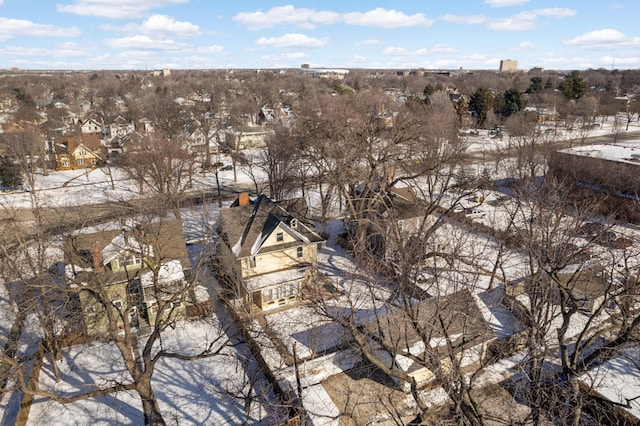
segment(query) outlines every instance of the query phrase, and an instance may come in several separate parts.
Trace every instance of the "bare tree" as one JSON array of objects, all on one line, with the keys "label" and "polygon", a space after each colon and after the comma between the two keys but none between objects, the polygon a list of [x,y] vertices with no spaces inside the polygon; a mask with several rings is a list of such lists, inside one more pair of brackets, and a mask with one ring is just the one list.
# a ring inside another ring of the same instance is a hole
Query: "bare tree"
[{"label": "bare tree", "polygon": [[[89,389],[70,394],[51,389],[41,388],[37,381],[30,386],[25,385],[29,372],[27,366],[14,359],[2,359],[14,367],[16,378],[13,386],[5,391],[17,389],[26,394],[44,397],[63,404],[124,391],[133,391],[141,398],[145,424],[162,425],[166,420],[160,410],[152,383],[152,377],[160,359],[173,358],[188,361],[219,355],[229,345],[230,337],[221,329],[201,344],[199,351],[190,353],[177,352],[163,344],[162,336],[165,331],[175,326],[177,320],[184,318],[186,303],[194,303],[193,295],[198,285],[197,278],[208,257],[206,252],[190,273],[176,277],[176,263],[188,262],[181,227],[176,221],[159,221],[141,214],[133,227],[129,219],[123,223],[124,231],[120,230],[85,234],[72,232],[63,237],[66,268],[66,285],[62,287],[58,284],[54,287],[47,281],[38,280],[37,287],[44,291],[56,290],[80,301],[80,317],[66,320],[85,322],[92,333],[102,333],[118,350],[127,373],[123,380],[107,380],[102,383],[88,383]],[[118,252],[127,252],[132,262],[120,272],[101,261],[100,251],[92,247],[105,236],[115,236],[109,244]],[[122,291],[118,290],[116,283],[124,278],[125,283]],[[47,303],[43,300],[40,308],[45,316]],[[51,340],[55,342],[61,335],[55,334]],[[115,234],[124,233],[124,238]],[[151,305],[153,310],[146,310]]]}]

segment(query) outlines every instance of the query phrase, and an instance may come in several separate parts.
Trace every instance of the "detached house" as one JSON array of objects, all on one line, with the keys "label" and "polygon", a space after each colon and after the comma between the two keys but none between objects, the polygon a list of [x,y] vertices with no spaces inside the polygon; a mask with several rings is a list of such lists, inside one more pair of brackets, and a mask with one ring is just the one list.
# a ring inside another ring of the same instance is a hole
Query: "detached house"
[{"label": "detached house", "polygon": [[56,170],[70,170],[96,167],[103,159],[100,153],[101,146],[99,137],[96,133],[91,135],[71,136],[55,138],[53,147],[56,159]]},{"label": "detached house", "polygon": [[[365,326],[365,331],[371,336],[376,337],[370,339],[368,350],[389,368],[400,371],[416,381],[417,386],[423,386],[435,379],[438,372],[448,374],[455,359],[463,371],[476,366],[487,356],[489,343],[496,339],[495,334],[484,318],[472,294],[467,289],[444,297],[428,299],[410,307],[406,307],[379,317],[376,321]],[[407,392],[410,388],[409,382],[399,383]]]},{"label": "detached house", "polygon": [[308,219],[306,202],[302,198],[276,202],[263,195],[251,201],[247,193],[242,193],[231,207],[221,210],[218,227],[219,239],[217,258],[219,273],[222,281],[251,309],[266,310],[296,302],[304,297],[305,285],[313,285],[317,267],[317,251],[324,241],[315,231],[312,222]]},{"label": "detached house", "polygon": [[65,274],[70,286],[88,289],[80,292],[80,301],[87,331],[91,333],[100,333],[108,325],[104,306],[91,293],[106,294],[113,307],[129,313],[130,324],[143,329],[155,324],[160,304],[172,304],[164,307],[164,315],[184,316],[188,303],[194,305],[200,301],[194,292],[187,292],[187,278],[191,268],[181,225],[178,220],[173,220],[91,233],[83,233],[71,236],[64,242]]},{"label": "detached house", "polygon": [[103,127],[102,123],[95,118],[88,118],[80,123],[80,129],[83,134],[96,134],[101,135],[103,132]]}]

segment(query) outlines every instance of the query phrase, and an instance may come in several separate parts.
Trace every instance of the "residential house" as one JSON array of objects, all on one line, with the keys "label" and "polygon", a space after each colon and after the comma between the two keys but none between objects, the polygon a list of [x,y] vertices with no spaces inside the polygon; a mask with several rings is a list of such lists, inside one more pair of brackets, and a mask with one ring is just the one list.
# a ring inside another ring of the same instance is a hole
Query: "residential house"
[{"label": "residential house", "polygon": [[186,147],[189,151],[192,154],[202,161],[206,160],[207,143],[209,145],[209,154],[215,154],[219,152],[220,147],[217,133],[219,132],[214,128],[209,130],[208,138],[206,138],[202,128],[196,128],[188,137],[185,142]]},{"label": "residential house", "polygon": [[145,137],[145,136],[135,130],[133,131],[121,136],[117,135],[103,141],[103,146],[104,146],[108,156],[112,158],[126,152],[135,152],[140,151],[142,143]]},{"label": "residential house", "polygon": [[79,102],[79,104],[81,111],[85,113],[90,111],[92,107],[92,105],[90,101],[85,99]]},{"label": "residential house", "polygon": [[152,133],[154,130],[153,124],[151,120],[147,118],[142,118],[138,120],[140,132],[145,134]]},{"label": "residential house", "polygon": [[154,326],[160,305],[171,302],[170,309],[165,308],[164,312],[172,311],[170,315],[185,316],[186,305],[200,301],[195,294],[188,291],[187,282],[191,269],[181,224],[175,219],[89,233],[78,233],[68,238],[64,244],[65,266],[65,274],[70,285],[77,288],[81,286],[88,288],[86,292],[80,292],[80,299],[87,332],[98,334],[104,331],[108,323],[104,308],[90,292],[106,292],[112,304],[117,308],[125,307],[128,302],[131,306],[131,324],[140,328]]},{"label": "residential house", "polygon": [[100,137],[96,134],[88,134],[77,136],[68,136],[55,138],[53,148],[56,160],[56,170],[71,170],[96,167],[103,160],[103,156],[100,151]]},{"label": "residential house", "polygon": [[265,146],[268,137],[272,136],[275,132],[273,130],[258,126],[246,126],[240,131],[232,128],[228,129],[224,132],[224,139],[225,145],[231,149],[240,150],[261,147]]},{"label": "residential house", "polygon": [[121,116],[117,116],[109,125],[105,126],[105,130],[106,136],[111,137],[119,136],[121,137],[135,131],[135,126],[133,122],[130,122]]},{"label": "residential house", "polygon": [[293,303],[304,297],[305,286],[313,286],[316,273],[318,248],[324,241],[316,232],[312,223],[308,218],[308,211],[306,203],[302,198],[277,202],[263,195],[252,201],[247,193],[242,193],[230,208],[222,209],[218,229],[219,238],[218,251],[216,258],[221,279],[250,309],[266,310]]},{"label": "residential house", "polygon": [[366,214],[366,220],[353,221],[346,226],[352,229],[359,222],[365,224],[369,247],[373,253],[381,258],[388,259],[392,258],[398,247],[406,244],[408,240],[420,237],[421,232],[428,229],[435,220],[434,216],[428,212],[428,207],[425,202],[419,199],[411,187],[401,187],[391,186],[377,193],[378,199],[373,208],[368,210]]},{"label": "residential house", "polygon": [[[474,368],[487,356],[489,344],[496,339],[495,334],[484,318],[470,290],[463,290],[443,297],[431,298],[406,308],[402,308],[379,317],[364,327],[371,337],[368,350],[389,368],[403,372],[416,381],[417,386],[423,386],[435,379],[438,373],[447,374],[456,359],[463,371]],[[410,383],[393,378],[407,392],[410,388]]]},{"label": "residential house", "polygon": [[86,134],[93,134],[102,135],[103,131],[103,125],[98,119],[94,118],[89,118],[82,121],[80,124],[81,133]]}]

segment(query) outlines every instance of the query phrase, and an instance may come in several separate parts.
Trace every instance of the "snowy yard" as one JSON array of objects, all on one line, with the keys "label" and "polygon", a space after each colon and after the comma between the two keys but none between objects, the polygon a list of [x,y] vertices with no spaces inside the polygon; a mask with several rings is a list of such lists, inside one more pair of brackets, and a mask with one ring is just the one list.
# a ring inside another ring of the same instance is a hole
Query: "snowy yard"
[{"label": "snowy yard", "polygon": [[[248,415],[244,410],[245,396],[250,396],[252,392],[241,358],[233,348],[228,347],[219,355],[194,361],[184,361],[173,358],[163,358],[158,362],[152,383],[166,422],[177,424],[199,424],[234,425],[246,422],[253,424],[267,423],[267,418],[270,412],[262,403],[254,402]],[[73,394],[91,389],[96,385],[129,381],[121,357],[114,345],[97,342],[86,345],[73,346],[64,351],[59,366],[64,379],[56,385],[48,358],[44,363],[40,379],[40,387],[62,393]],[[32,405],[28,424],[83,424],[91,419],[90,424],[141,424],[143,420],[140,398],[134,392],[120,392],[116,394],[89,399],[65,405],[37,397]],[[214,319],[198,321],[180,321],[175,329],[163,334],[162,344],[164,349],[186,354],[200,353],[210,341],[222,332]]]}]

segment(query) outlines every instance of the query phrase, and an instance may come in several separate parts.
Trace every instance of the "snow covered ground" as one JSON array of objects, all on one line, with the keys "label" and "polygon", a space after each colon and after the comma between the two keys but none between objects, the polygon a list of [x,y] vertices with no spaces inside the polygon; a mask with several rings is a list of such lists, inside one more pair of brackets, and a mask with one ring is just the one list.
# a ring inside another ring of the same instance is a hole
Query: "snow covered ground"
[{"label": "snow covered ground", "polygon": [[[267,424],[269,410],[258,401],[254,402],[249,413],[244,410],[244,396],[251,396],[253,392],[239,357],[232,347],[227,347],[219,355],[194,361],[184,361],[173,358],[163,358],[158,363],[151,382],[166,421],[173,424],[212,425]],[[71,395],[91,388],[93,383],[105,385],[114,381],[125,382],[129,379],[122,363],[122,357],[113,345],[99,342],[75,346],[63,351],[63,359],[58,363],[63,379],[59,384],[55,382],[49,358],[45,357],[40,379],[41,388]],[[44,398],[36,398],[31,408],[28,424],[87,424],[100,425],[123,424],[143,424],[141,399],[133,392],[120,392],[116,394],[83,400],[72,404],[63,405]],[[214,318],[199,321],[180,321],[175,328],[162,335],[163,349],[185,354],[198,354],[215,338],[223,332]]]},{"label": "snow covered ground", "polygon": [[[181,424],[237,424],[248,419],[249,423],[268,422],[268,410],[264,405],[254,404],[248,415],[244,410],[244,400],[231,397],[230,393],[249,392],[247,379],[237,353],[230,347],[223,355],[208,359],[187,362],[174,359],[160,361],[153,383],[166,420]],[[522,328],[500,302],[502,289],[498,286],[488,289],[489,275],[497,256],[497,244],[484,236],[451,227],[442,227],[443,238],[450,241],[459,238],[461,257],[469,259],[468,263],[459,263],[453,271],[443,271],[436,282],[438,294],[446,294],[464,287],[472,291],[483,315],[499,338],[507,337]],[[372,294],[368,276],[363,275],[351,258],[335,241],[337,234],[342,231],[340,220],[331,220],[321,230],[330,233],[329,243],[318,253],[319,274],[331,280],[341,295],[330,301],[327,308],[355,310],[359,320],[364,321],[373,314],[373,299],[386,300],[390,294],[388,290],[376,289]],[[49,176],[39,176],[36,185],[38,198],[50,206],[75,205],[80,198],[89,204],[138,197],[136,185],[116,169],[112,169],[115,186],[114,190],[106,168],[88,171],[50,172]],[[141,422],[141,405],[137,395],[123,392],[113,396],[107,396],[65,405],[37,398],[31,410],[30,424],[111,424],[115,423],[136,424]],[[299,359],[307,359],[343,343],[343,332],[308,304],[266,315],[266,323],[291,354],[295,344]],[[40,383],[45,388],[77,392],[89,384],[126,377],[115,347],[101,343],[71,347],[65,351],[60,366],[64,379],[59,385],[53,381],[49,359],[45,363]],[[183,321],[163,339],[163,344],[185,351],[196,351],[219,330],[215,319],[197,322]],[[188,241],[201,242],[209,235],[220,210],[214,205],[205,205],[183,211],[184,231]],[[312,411],[334,412],[335,406],[321,386],[318,378],[311,380],[311,374],[305,384],[305,405]],[[0,208],[30,208],[33,202],[28,193],[0,194]],[[7,332],[15,318],[4,287],[0,287],[0,330]],[[269,363],[280,368],[282,375],[291,377],[289,370],[272,344],[261,334],[256,339],[265,343],[263,353]],[[502,259],[507,280],[523,276],[523,258],[516,253],[511,253]],[[475,137],[469,149],[480,151],[506,143],[508,137],[498,140],[483,134]],[[497,208],[486,202],[487,217],[478,221],[496,225],[504,221]],[[197,174],[194,189],[211,189],[216,182],[212,174]],[[495,381],[514,365],[506,361],[490,368]],[[233,171],[220,171],[221,185],[233,184]],[[251,176],[238,169],[238,182],[251,183]],[[317,194],[312,192],[308,198],[313,212],[317,213]],[[589,136],[612,133],[606,125],[602,129],[591,130]],[[0,402],[0,410],[8,409],[6,398]],[[640,130],[640,124],[633,122],[629,131]],[[331,213],[335,218],[341,214],[336,207]],[[432,397],[442,399],[441,391],[437,390]]]}]

